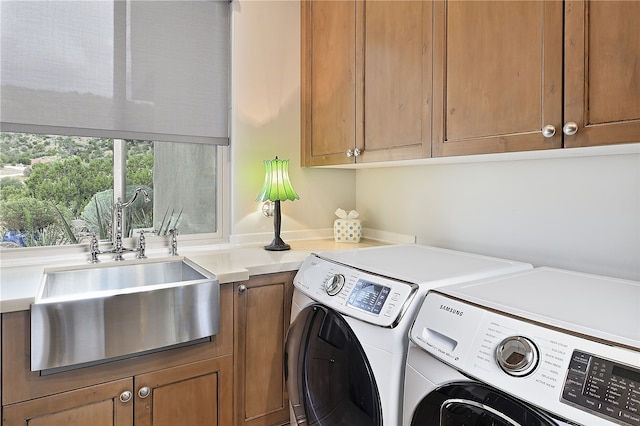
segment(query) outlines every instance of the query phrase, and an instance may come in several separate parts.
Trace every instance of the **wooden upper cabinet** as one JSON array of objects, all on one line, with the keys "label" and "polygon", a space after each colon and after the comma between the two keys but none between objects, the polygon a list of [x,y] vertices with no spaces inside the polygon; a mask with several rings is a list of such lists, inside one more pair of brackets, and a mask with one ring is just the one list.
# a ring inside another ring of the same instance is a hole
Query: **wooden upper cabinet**
[{"label": "wooden upper cabinet", "polygon": [[301,72],[302,150],[302,165],[309,166],[379,161],[425,157],[430,155],[431,111],[431,43],[432,1],[302,0],[301,5],[302,63]]},{"label": "wooden upper cabinet", "polygon": [[577,123],[577,134],[565,137],[565,147],[571,147],[640,142],[640,1],[567,1],[565,7],[566,30],[565,53],[565,122]]},{"label": "wooden upper cabinet", "polygon": [[[557,1],[442,1],[436,0],[434,15],[434,49],[433,156],[445,156],[558,148],[562,147],[562,64],[563,4]],[[546,125],[555,126],[555,135],[544,137],[542,130]]]},{"label": "wooden upper cabinet", "polygon": [[640,54],[640,1],[536,0],[523,1],[445,0],[404,1],[380,0],[302,0],[302,164],[306,166],[343,164],[434,157],[640,142],[640,79],[638,69]]},{"label": "wooden upper cabinet", "polygon": [[355,162],[371,162],[429,157],[431,150],[431,120],[432,42],[432,13],[433,5],[431,1],[384,1],[374,0],[365,2],[364,37],[364,142],[357,146],[362,153]]},{"label": "wooden upper cabinet", "polygon": [[350,1],[316,0],[302,0],[301,5],[301,55],[302,59],[301,76],[302,162],[304,166],[351,163],[354,159],[346,155],[348,150],[354,151],[357,138],[362,138],[362,118],[357,118],[356,113],[361,114],[362,90],[362,44],[359,27],[362,11],[362,2]]}]

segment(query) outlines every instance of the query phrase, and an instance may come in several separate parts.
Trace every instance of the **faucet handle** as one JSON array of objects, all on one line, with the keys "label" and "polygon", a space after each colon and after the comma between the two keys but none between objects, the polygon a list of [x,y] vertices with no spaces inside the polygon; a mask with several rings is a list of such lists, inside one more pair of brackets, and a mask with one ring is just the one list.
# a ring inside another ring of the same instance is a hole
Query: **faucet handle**
[{"label": "faucet handle", "polygon": [[100,261],[98,258],[98,254],[100,254],[99,248],[99,244],[97,236],[95,232],[93,232],[91,238],[89,245],[90,251],[90,257],[89,262],[92,263],[99,263]]},{"label": "faucet handle", "polygon": [[137,233],[139,233],[138,245],[136,257],[138,259],[145,259],[148,257],[145,255],[146,245],[145,231],[141,230]]},{"label": "faucet handle", "polygon": [[171,236],[170,241],[169,254],[172,256],[176,256],[178,255],[177,248],[178,248],[177,244],[177,240],[178,232],[177,228],[173,228],[168,231],[169,232]]}]

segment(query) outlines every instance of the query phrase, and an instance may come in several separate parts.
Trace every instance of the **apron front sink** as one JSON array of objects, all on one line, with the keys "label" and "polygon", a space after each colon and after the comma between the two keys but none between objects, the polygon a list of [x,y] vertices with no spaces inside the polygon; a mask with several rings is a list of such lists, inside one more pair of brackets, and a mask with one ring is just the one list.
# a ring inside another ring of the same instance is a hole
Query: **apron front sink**
[{"label": "apron front sink", "polygon": [[151,260],[125,264],[89,265],[72,269],[53,269],[45,271],[34,302],[31,306],[31,370],[36,371],[104,361],[179,344],[215,335],[219,329],[219,283],[214,275],[183,258],[156,261]]}]

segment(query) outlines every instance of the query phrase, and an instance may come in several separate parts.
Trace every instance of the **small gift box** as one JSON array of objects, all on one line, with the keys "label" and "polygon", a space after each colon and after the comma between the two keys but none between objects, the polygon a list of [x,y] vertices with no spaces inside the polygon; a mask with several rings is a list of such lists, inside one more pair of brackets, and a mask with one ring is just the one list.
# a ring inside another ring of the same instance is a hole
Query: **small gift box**
[{"label": "small gift box", "polygon": [[356,218],[359,216],[358,211],[352,210],[347,214],[345,210],[339,209],[334,213],[339,217],[334,222],[334,238],[335,242],[339,242],[358,243],[360,240],[362,232],[362,227],[361,220]]}]

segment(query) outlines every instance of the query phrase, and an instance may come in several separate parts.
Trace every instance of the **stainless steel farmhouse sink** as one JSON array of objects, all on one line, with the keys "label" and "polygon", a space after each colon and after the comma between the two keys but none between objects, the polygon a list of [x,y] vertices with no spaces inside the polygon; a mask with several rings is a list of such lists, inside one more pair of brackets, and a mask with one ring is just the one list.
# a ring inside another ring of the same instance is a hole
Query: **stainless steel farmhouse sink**
[{"label": "stainless steel farmhouse sink", "polygon": [[219,327],[219,283],[213,275],[184,258],[157,261],[149,260],[126,264],[89,265],[70,269],[49,269],[44,273],[34,302],[31,306],[31,371],[38,371],[112,359],[196,340],[217,334]]}]

